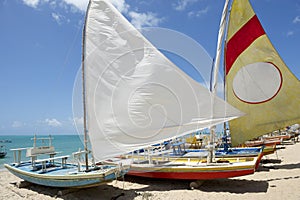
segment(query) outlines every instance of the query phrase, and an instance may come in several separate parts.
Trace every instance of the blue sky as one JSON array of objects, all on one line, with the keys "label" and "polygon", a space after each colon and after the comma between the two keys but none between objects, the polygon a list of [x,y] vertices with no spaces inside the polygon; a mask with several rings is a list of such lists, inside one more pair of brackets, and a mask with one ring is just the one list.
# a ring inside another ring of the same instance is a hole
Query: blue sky
[{"label": "blue sky", "polygon": [[[4,135],[11,134],[31,134],[35,133],[44,134],[60,134],[75,133],[72,111],[72,91],[75,77],[81,63],[81,35],[85,9],[87,4],[87,0],[0,0],[0,47],[0,88],[1,92],[0,117],[0,134]],[[219,22],[224,2],[219,0],[112,0],[118,9],[137,27],[158,26],[182,32],[195,40],[204,47],[212,58],[215,53]],[[300,0],[251,0],[253,7],[271,40],[283,59],[295,75],[300,79],[300,62],[298,57],[300,49]]]}]

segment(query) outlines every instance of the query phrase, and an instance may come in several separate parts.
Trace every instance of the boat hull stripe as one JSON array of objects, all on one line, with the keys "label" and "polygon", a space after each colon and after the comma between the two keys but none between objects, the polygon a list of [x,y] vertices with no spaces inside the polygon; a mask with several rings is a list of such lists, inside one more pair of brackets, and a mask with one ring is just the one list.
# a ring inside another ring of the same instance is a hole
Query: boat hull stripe
[{"label": "boat hull stripe", "polygon": [[229,171],[209,172],[169,172],[149,171],[143,171],[145,172],[140,171],[130,170],[128,173],[128,175],[144,177],[152,178],[167,179],[172,179],[193,180],[207,180],[212,179],[227,178],[252,174],[254,173],[254,169],[246,169],[244,170],[239,170],[233,171],[227,172]]}]

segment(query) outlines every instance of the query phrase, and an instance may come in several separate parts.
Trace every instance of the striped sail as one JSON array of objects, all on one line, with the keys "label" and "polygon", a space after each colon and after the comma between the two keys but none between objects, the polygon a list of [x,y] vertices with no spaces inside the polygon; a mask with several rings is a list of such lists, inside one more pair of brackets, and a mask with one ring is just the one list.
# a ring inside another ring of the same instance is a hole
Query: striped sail
[{"label": "striped sail", "polygon": [[253,10],[248,0],[235,0],[232,5],[232,9],[230,14],[228,28],[227,41],[225,49],[226,75],[226,89],[227,101],[232,105],[247,114],[240,118],[233,120],[229,123],[232,140],[233,145],[241,144],[245,141],[293,124],[300,122],[300,86],[299,81],[291,72],[282,60],[271,43]]}]

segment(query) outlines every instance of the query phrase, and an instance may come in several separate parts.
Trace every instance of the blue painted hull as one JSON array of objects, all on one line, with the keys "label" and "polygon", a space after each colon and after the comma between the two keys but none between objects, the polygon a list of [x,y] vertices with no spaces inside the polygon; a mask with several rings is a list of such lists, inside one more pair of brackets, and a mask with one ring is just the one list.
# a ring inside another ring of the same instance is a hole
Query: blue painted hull
[{"label": "blue painted hull", "polygon": [[[226,151],[223,149],[216,149],[215,152],[215,156],[218,157],[224,157],[224,156],[228,157],[232,157],[249,156],[256,156],[260,153],[261,149],[261,147],[256,147],[252,148],[230,148],[230,149]],[[208,151],[205,149],[188,149],[185,151],[190,152],[201,152],[205,154],[206,153],[207,155]]]},{"label": "blue painted hull", "polygon": [[37,184],[47,186],[53,187],[57,187],[78,188],[91,187],[106,183],[112,181],[120,176],[124,175],[125,171],[119,173],[118,166],[108,165],[103,166],[103,169],[94,170],[89,172],[78,172],[78,169],[76,165],[68,164],[65,168],[61,168],[60,166],[48,168],[46,173],[41,170],[37,170],[33,171],[32,169],[31,162],[26,162],[28,163],[23,163],[18,166],[11,164],[5,164],[4,166],[12,173],[18,177],[26,181]]}]

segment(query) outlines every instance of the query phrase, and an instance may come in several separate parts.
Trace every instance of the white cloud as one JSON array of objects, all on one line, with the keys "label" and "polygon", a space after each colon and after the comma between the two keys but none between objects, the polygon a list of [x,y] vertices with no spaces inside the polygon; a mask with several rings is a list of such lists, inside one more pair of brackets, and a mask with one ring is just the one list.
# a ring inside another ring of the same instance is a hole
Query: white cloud
[{"label": "white cloud", "polygon": [[69,23],[70,21],[70,19],[66,19],[66,17],[58,13],[52,13],[51,15],[54,20],[60,25],[64,23],[62,22],[66,22]]},{"label": "white cloud", "polygon": [[130,5],[125,2],[127,1],[123,0],[110,0],[113,5],[121,12],[126,15],[128,15],[131,19],[131,23],[137,28],[141,28],[145,26],[158,26],[158,25],[163,19],[157,17],[155,13],[147,12],[149,13],[141,13],[133,11],[129,11]]},{"label": "white cloud", "polygon": [[113,5],[121,12],[124,13],[128,13],[129,8],[130,8],[129,4],[126,3],[125,0],[110,0]]},{"label": "white cloud", "polygon": [[[79,11],[81,12],[85,12],[88,4],[89,0],[22,0],[25,5],[35,8],[37,8],[39,4],[44,3],[45,3],[49,4],[51,8],[55,9],[58,6],[65,9],[69,9],[73,12]],[[124,2],[127,0],[109,0],[119,11],[126,14],[127,13],[128,13],[130,7],[128,3]]]},{"label": "white cloud", "polygon": [[178,2],[173,4],[174,5],[172,5],[174,9],[178,11],[182,11],[186,9],[187,6],[193,4],[199,0],[178,0]]},{"label": "white cloud", "polygon": [[288,31],[287,33],[287,37],[294,35],[294,31]]},{"label": "white cloud", "polygon": [[293,19],[293,23],[300,23],[300,16],[296,16],[294,20]]},{"label": "white cloud", "polygon": [[[89,0],[63,0],[66,4],[74,6],[74,7],[83,12],[85,12],[88,4]],[[110,0],[110,1],[119,11],[123,13],[127,13],[130,6],[124,1],[126,0]]]},{"label": "white cloud", "polygon": [[40,1],[41,0],[23,0],[23,3],[28,6],[35,8],[37,7]]},{"label": "white cloud", "polygon": [[83,117],[77,118],[79,117],[74,117],[72,120],[74,125],[81,126],[83,125]]},{"label": "white cloud", "polygon": [[188,13],[188,16],[191,17],[200,17],[208,13],[209,7],[207,7],[203,9],[198,11],[192,11]]},{"label": "white cloud", "polygon": [[87,0],[62,0],[67,4],[73,6],[79,10],[83,12],[85,12],[89,1]]},{"label": "white cloud", "polygon": [[33,8],[37,8],[39,4],[43,3],[48,4],[49,4],[50,7],[54,9],[58,6],[59,6],[62,8],[66,8],[71,10],[72,11],[79,11],[83,12],[86,10],[88,3],[89,0],[22,0],[24,4]]},{"label": "white cloud", "polygon": [[51,15],[54,20],[59,24],[63,23],[62,22],[62,15],[56,13],[52,13]]},{"label": "white cloud", "polygon": [[14,121],[12,125],[13,128],[19,128],[25,125],[25,123],[18,121]]},{"label": "white cloud", "polygon": [[[155,13],[147,12],[149,13],[141,13],[133,11],[129,11],[130,7],[130,6],[127,2],[126,4],[126,0],[110,0],[113,5],[121,12],[126,15],[127,15],[131,18],[131,22],[135,27],[140,28],[144,26],[158,26],[159,23],[163,20],[162,18],[158,18]],[[24,3],[29,6],[35,8],[37,8],[39,4],[43,3],[47,4],[54,10],[55,10],[57,6],[64,9],[67,13],[68,11],[75,12],[85,12],[88,4],[88,0],[52,0],[23,0]],[[56,12],[52,12],[51,17],[60,25],[65,21],[69,22],[70,20],[65,18],[63,15],[59,14]],[[181,0],[179,6],[184,6],[184,7],[192,2],[196,2],[198,0]]]},{"label": "white cloud", "polygon": [[156,14],[154,13],[148,12],[150,13],[145,13],[129,12],[129,14],[128,14],[131,18],[131,23],[137,28],[141,28],[145,26],[158,26],[159,23],[162,22],[163,19],[156,17]]},{"label": "white cloud", "polygon": [[45,121],[44,121],[48,126],[57,127],[61,127],[62,125],[63,124],[56,119],[55,118],[51,119],[47,119],[49,118],[45,119]]}]

